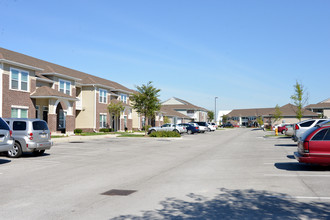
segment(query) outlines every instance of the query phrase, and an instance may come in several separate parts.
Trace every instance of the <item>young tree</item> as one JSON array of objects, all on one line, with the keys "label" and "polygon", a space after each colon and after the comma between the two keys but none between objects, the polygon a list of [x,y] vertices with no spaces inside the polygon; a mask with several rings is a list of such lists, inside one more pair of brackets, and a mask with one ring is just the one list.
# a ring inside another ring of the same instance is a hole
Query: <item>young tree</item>
[{"label": "young tree", "polygon": [[[125,107],[123,106],[121,102],[117,102],[111,101],[107,108],[108,108],[108,110],[110,114],[110,116],[115,116],[115,120],[117,120],[120,115],[123,110],[124,112]],[[112,129],[114,129],[113,127]]]},{"label": "young tree", "polygon": [[258,116],[256,120],[260,127],[261,126],[264,124],[263,120],[261,116],[259,116],[259,118]]},{"label": "young tree", "polygon": [[170,123],[170,119],[166,116],[164,116],[163,120],[164,124]]},{"label": "young tree", "polygon": [[296,114],[296,117],[300,122],[304,112],[304,107],[307,105],[308,101],[308,94],[305,90],[304,86],[300,83],[297,80],[296,83],[294,86],[294,94],[290,97],[296,107],[294,110]]},{"label": "young tree", "polygon": [[277,104],[275,108],[274,119],[274,123],[281,120],[283,118],[282,113],[278,104]]},{"label": "young tree", "polygon": [[[137,92],[138,93],[134,93],[131,97],[132,104],[134,109],[139,113],[145,117],[145,127],[147,127],[148,123],[148,119],[153,117],[155,114],[155,112],[160,110],[161,105],[159,99],[158,100],[160,89],[157,89],[153,86],[151,81],[149,81],[147,85],[143,84],[142,86],[136,86]],[[145,136],[147,136],[147,129],[145,129]]]},{"label": "young tree", "polygon": [[207,112],[208,120],[211,121],[214,119],[214,112],[213,111],[209,111]]},{"label": "young tree", "polygon": [[222,118],[222,124],[223,124],[227,123],[228,117],[229,119],[228,115],[223,115]]}]

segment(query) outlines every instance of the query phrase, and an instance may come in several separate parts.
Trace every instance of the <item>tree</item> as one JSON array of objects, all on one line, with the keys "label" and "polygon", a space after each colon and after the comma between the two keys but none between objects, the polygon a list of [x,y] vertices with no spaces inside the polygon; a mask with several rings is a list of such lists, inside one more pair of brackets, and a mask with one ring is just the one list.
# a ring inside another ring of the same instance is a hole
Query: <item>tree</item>
[{"label": "tree", "polygon": [[263,120],[261,116],[259,116],[259,118],[258,116],[256,120],[260,127],[261,126],[264,124]]},{"label": "tree", "polygon": [[[121,112],[124,111],[125,107],[123,106],[121,102],[119,102],[111,101],[107,108],[108,108],[108,110],[111,116],[115,116],[116,120],[119,116],[120,117]],[[113,127],[112,129],[114,129]]]},{"label": "tree", "polygon": [[228,115],[223,115],[222,118],[222,124],[225,124],[227,121],[229,117]]},{"label": "tree", "polygon": [[211,121],[212,121],[213,118],[214,120],[214,112],[213,111],[209,111],[207,112],[208,120]]},{"label": "tree", "polygon": [[163,120],[164,124],[170,123],[170,119],[166,116],[164,116]]},{"label": "tree", "polygon": [[294,110],[296,114],[296,117],[300,122],[304,112],[304,107],[307,105],[308,101],[308,94],[305,90],[304,86],[300,83],[297,80],[296,83],[294,86],[294,94],[290,97],[296,107]]},{"label": "tree", "polygon": [[277,104],[275,108],[274,119],[274,123],[281,120],[283,118],[282,113],[278,104]]},{"label": "tree", "polygon": [[[161,105],[159,99],[158,100],[160,89],[156,89],[156,88],[152,86],[152,82],[150,80],[147,85],[143,84],[141,85],[143,86],[136,86],[137,92],[138,93],[134,93],[131,97],[132,104],[134,109],[139,113],[145,117],[145,127],[147,127],[148,123],[148,119],[153,117],[155,114],[155,112],[160,110]],[[147,134],[147,129],[145,129],[145,137]]]}]

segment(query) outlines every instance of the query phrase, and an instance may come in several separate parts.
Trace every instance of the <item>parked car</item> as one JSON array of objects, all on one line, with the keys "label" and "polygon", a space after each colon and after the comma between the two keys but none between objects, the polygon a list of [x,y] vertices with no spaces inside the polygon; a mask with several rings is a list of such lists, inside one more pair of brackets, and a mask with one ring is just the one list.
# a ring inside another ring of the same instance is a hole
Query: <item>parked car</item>
[{"label": "parked car", "polygon": [[51,133],[46,122],[40,119],[34,119],[12,118],[4,118],[4,119],[12,130],[12,136],[14,140],[14,145],[8,152],[8,156],[12,158],[17,158],[21,156],[25,152],[31,152],[35,155],[42,155],[45,151],[50,149],[53,144],[51,140]]},{"label": "parked car", "polygon": [[284,132],[285,135],[288,136],[292,136],[294,132],[293,131],[293,124],[287,124],[289,125],[285,125],[285,129],[286,128]]},{"label": "parked car", "polygon": [[325,119],[309,119],[295,124],[293,128],[294,132],[292,138],[295,142],[299,141],[299,137],[300,139],[304,133],[305,132],[309,129],[313,127],[318,124],[323,122],[327,120]]},{"label": "parked car", "polygon": [[181,134],[185,132],[186,132],[186,128],[182,126],[178,126],[175,124],[168,123],[161,126],[157,127],[152,127],[148,129],[148,134],[149,134],[153,132],[160,131],[174,131]]},{"label": "parked car", "polygon": [[193,122],[196,123],[199,125],[200,131],[201,133],[205,133],[206,131],[210,131],[210,128],[208,127],[208,123],[204,122]]},{"label": "parked car", "polygon": [[277,129],[278,127],[278,133],[280,133],[284,134],[287,129],[286,125],[289,125],[287,124],[280,124],[282,125],[278,125]]},{"label": "parked car", "polygon": [[209,122],[208,125],[209,123],[209,128],[213,131],[215,131],[216,130],[218,126],[213,122]]},{"label": "parked car", "polygon": [[186,128],[188,134],[192,134],[200,132],[199,131],[199,126],[193,126],[192,124],[186,123],[180,123],[182,124],[177,124],[183,126]]},{"label": "parked car", "polygon": [[229,122],[228,122],[223,125],[224,129],[226,127],[234,127],[234,125]]},{"label": "parked car", "polygon": [[330,165],[330,122],[324,124],[318,125],[309,129],[303,134],[299,140],[298,145],[298,151],[294,153],[295,158],[302,163],[306,163],[324,165]]},{"label": "parked car", "polygon": [[1,118],[0,119],[0,152],[6,152],[11,149],[13,148],[14,142],[13,138],[12,137],[12,132],[10,128],[6,122]]}]

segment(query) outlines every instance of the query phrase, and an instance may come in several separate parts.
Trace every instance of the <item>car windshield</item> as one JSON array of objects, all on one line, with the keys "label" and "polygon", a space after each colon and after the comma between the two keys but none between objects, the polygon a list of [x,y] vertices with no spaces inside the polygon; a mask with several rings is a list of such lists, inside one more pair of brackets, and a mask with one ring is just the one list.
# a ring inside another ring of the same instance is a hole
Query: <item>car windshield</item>
[{"label": "car windshield", "polygon": [[35,121],[31,124],[33,124],[33,130],[48,130],[48,127],[46,122],[44,121]]},{"label": "car windshield", "polygon": [[6,130],[10,130],[10,129],[7,123],[1,119],[0,120],[0,129]]},{"label": "car windshield", "polygon": [[317,129],[319,128],[317,127],[313,127],[309,129],[302,135],[301,140],[303,141],[313,132]]}]

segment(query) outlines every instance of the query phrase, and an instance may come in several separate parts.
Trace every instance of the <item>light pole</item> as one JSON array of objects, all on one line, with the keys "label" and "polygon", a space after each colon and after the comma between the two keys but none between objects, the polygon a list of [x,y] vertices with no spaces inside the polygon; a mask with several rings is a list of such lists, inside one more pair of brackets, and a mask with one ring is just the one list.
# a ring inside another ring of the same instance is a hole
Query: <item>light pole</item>
[{"label": "light pole", "polygon": [[215,124],[217,124],[217,122],[216,119],[217,121],[216,114],[217,116],[216,109],[216,101],[218,98],[219,97],[215,97],[215,106],[214,119]]}]

